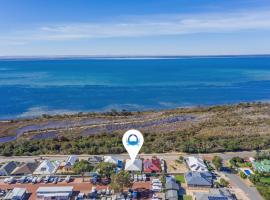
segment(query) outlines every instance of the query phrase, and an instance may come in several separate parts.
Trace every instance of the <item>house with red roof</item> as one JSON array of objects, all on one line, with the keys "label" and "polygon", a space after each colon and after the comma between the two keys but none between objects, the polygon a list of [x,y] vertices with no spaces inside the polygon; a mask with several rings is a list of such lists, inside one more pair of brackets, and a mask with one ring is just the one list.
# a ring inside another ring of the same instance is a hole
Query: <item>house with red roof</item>
[{"label": "house with red roof", "polygon": [[160,159],[159,159],[155,157],[151,158],[153,159],[145,159],[143,164],[144,166],[144,170],[142,170],[146,173],[152,173],[161,172],[161,163]]}]

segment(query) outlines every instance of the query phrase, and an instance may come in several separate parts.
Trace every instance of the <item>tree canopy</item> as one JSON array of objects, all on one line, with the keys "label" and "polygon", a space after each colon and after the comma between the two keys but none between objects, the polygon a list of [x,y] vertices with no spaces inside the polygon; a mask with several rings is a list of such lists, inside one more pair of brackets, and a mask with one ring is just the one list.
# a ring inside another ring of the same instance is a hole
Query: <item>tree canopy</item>
[{"label": "tree canopy", "polygon": [[112,177],[111,185],[112,189],[116,192],[121,192],[123,191],[125,187],[129,187],[133,184],[131,184],[131,179],[130,174],[126,171],[122,170],[117,173],[118,174],[113,174]]}]

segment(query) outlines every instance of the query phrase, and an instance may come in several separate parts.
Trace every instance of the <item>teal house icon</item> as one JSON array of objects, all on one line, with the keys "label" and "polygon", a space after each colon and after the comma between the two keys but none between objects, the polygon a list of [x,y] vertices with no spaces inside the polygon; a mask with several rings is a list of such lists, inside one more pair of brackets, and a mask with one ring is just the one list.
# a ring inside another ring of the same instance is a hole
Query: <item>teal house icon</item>
[{"label": "teal house icon", "polygon": [[127,145],[132,146],[134,146],[139,145],[140,141],[137,136],[138,135],[133,134],[129,135],[129,136],[127,140]]}]

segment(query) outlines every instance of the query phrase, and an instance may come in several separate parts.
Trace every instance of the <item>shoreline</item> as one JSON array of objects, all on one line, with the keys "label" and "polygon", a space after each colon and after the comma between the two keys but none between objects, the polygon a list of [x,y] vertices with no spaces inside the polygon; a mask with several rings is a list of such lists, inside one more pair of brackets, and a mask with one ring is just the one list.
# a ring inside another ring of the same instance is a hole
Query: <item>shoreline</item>
[{"label": "shoreline", "polygon": [[270,106],[270,100],[265,100],[263,101],[256,101],[231,103],[218,104],[204,105],[200,104],[196,105],[183,106],[179,106],[172,108],[155,108],[132,110],[121,109],[113,108],[109,110],[105,111],[103,110],[97,111],[99,110],[89,111],[73,111],[61,112],[58,114],[49,114],[52,113],[56,113],[57,110],[62,110],[60,109],[55,109],[55,111],[51,110],[51,111],[47,113],[45,112],[41,114],[42,113],[32,116],[19,117],[7,118],[0,118],[0,123],[9,123],[15,121],[26,121],[38,119],[43,118],[43,116],[48,116],[48,117],[53,119],[54,118],[61,117],[59,118],[68,117],[77,117],[77,116],[81,117],[95,115],[100,115],[102,116],[107,115],[113,111],[116,111],[117,113],[126,112],[133,114],[139,113],[158,112],[174,111],[186,109],[208,109],[212,107],[224,107],[237,106],[243,104],[243,105],[248,104],[254,105],[261,104],[269,104]]}]

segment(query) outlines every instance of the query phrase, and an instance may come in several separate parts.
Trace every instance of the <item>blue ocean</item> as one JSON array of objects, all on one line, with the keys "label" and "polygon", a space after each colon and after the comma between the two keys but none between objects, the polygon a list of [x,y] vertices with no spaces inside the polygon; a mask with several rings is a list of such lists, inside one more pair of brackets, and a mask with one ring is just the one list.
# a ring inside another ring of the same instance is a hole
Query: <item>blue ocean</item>
[{"label": "blue ocean", "polygon": [[226,57],[197,57],[141,58],[61,58],[5,59],[0,60],[0,119],[6,119],[37,116],[43,114],[57,114],[96,111],[107,111],[113,109],[119,110],[124,109],[133,111],[138,110],[160,109],[204,105],[229,104],[241,102],[268,101],[270,97],[270,56],[228,56]]}]

